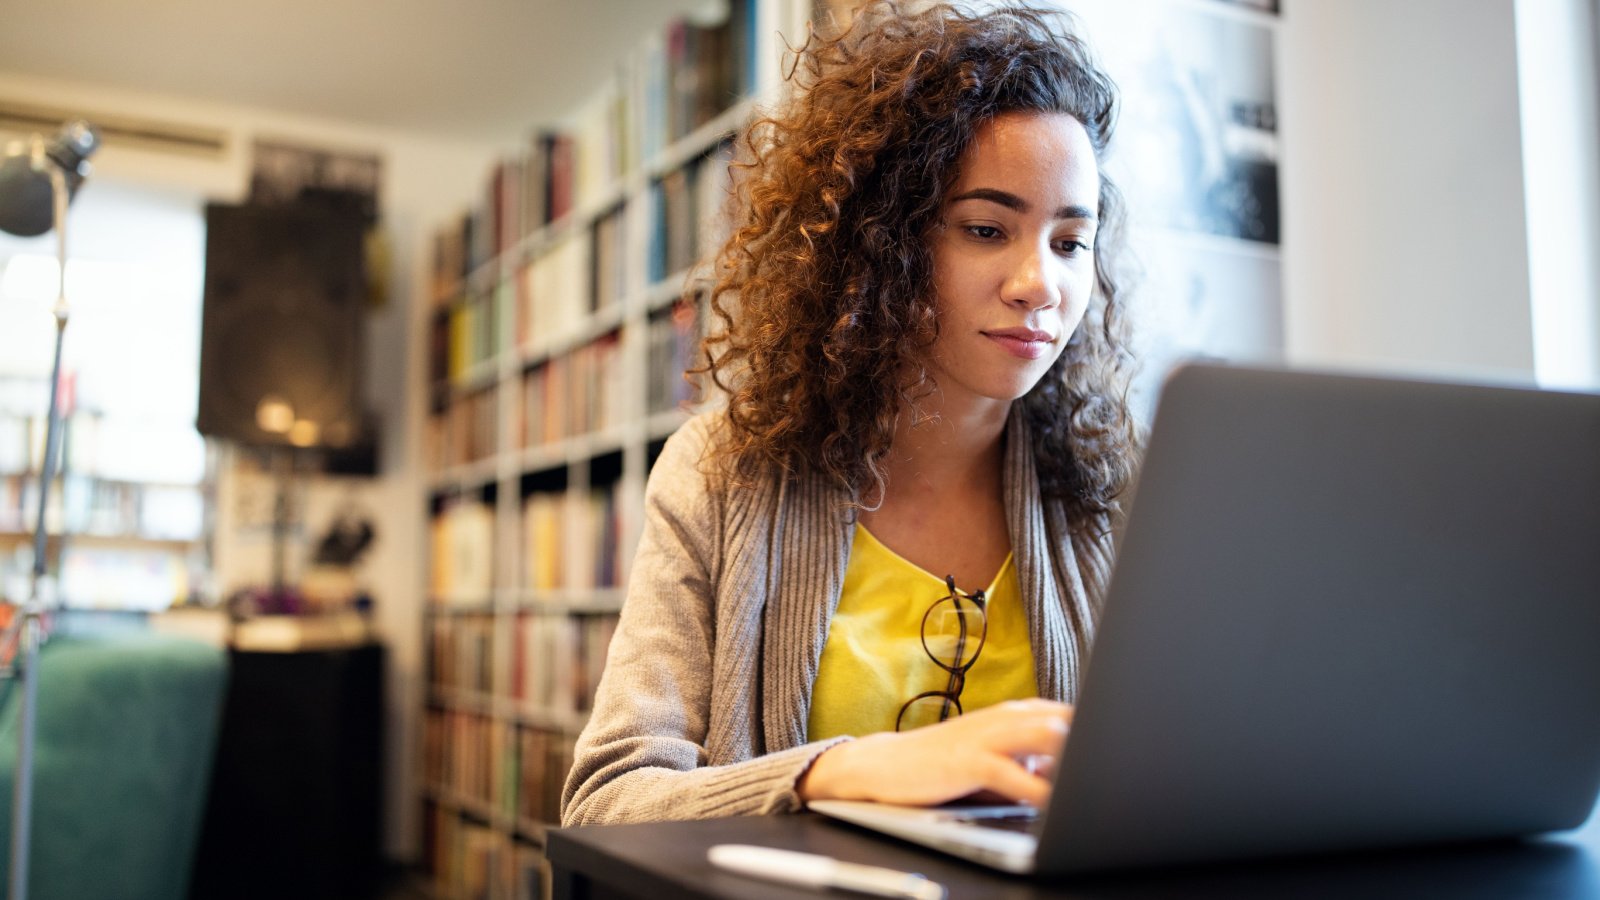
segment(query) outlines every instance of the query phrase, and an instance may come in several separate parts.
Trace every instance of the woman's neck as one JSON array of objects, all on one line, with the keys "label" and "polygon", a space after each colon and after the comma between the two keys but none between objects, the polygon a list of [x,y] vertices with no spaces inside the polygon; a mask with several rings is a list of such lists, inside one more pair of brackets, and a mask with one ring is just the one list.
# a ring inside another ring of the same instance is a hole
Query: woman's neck
[{"label": "woman's neck", "polygon": [[1002,439],[1010,404],[985,404],[980,408],[958,411],[942,410],[923,416],[914,423],[910,414],[900,416],[889,454],[884,462],[887,494],[885,500],[937,497],[959,492],[997,493],[1001,475]]},{"label": "woman's neck", "polygon": [[969,591],[991,584],[1010,550],[1002,487],[1002,438],[1009,404],[996,404],[980,413],[952,416],[949,410],[913,425],[909,415],[902,415],[886,461],[883,494],[866,498],[870,507],[861,511],[858,521],[886,546],[905,559],[931,573],[948,574]]}]

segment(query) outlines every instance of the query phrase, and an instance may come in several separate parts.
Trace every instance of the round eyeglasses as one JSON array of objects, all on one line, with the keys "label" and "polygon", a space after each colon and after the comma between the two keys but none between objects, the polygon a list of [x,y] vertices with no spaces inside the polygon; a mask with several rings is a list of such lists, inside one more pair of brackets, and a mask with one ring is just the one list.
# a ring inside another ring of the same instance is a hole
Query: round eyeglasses
[{"label": "round eyeglasses", "polygon": [[960,697],[964,689],[966,674],[977,660],[985,643],[987,631],[986,600],[983,590],[968,594],[957,589],[951,574],[944,579],[949,593],[935,601],[924,614],[921,625],[921,643],[929,658],[948,673],[945,689],[920,693],[902,705],[896,719],[896,732],[943,721],[962,712]]}]

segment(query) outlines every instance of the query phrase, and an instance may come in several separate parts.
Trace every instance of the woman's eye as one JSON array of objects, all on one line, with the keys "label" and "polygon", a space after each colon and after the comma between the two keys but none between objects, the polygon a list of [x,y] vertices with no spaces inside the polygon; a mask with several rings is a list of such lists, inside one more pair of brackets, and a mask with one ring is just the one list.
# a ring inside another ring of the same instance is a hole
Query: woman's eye
[{"label": "woman's eye", "polygon": [[1084,242],[1074,239],[1061,239],[1056,242],[1057,251],[1068,256],[1074,256],[1086,252],[1091,252],[1093,248]]},{"label": "woman's eye", "polygon": [[991,240],[1000,237],[1001,233],[997,227],[988,225],[968,225],[967,232],[972,236],[984,240]]}]

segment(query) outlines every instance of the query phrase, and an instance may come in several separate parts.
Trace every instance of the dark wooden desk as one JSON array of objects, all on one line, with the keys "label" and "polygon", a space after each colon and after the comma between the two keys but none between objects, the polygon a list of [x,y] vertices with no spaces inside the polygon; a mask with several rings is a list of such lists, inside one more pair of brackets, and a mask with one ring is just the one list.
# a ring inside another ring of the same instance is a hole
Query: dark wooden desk
[{"label": "dark wooden desk", "polygon": [[384,647],[370,644],[355,647],[291,652],[230,651],[229,683],[189,900],[249,900],[286,897],[337,900],[375,896],[381,865]]},{"label": "dark wooden desk", "polygon": [[718,843],[748,843],[830,855],[839,859],[920,872],[948,887],[950,899],[1117,898],[1389,898],[1437,897],[1464,900],[1518,898],[1600,898],[1600,815],[1580,830],[1532,840],[1099,876],[1046,883],[1001,874],[810,814],[552,830],[547,847],[557,900],[712,898],[798,900],[862,895],[827,894],[741,877],[709,866],[706,849]]}]

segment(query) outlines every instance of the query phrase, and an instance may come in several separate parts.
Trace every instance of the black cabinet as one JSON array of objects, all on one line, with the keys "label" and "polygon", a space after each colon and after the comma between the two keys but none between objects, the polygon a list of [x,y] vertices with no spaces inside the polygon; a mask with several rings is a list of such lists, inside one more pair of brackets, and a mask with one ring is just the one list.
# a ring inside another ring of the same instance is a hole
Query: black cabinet
[{"label": "black cabinet", "polygon": [[380,875],[384,648],[374,644],[348,648],[283,653],[232,650],[229,686],[191,892],[193,900],[296,896],[354,898],[373,896]]}]

